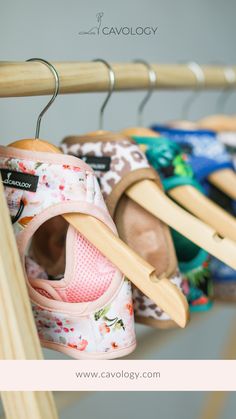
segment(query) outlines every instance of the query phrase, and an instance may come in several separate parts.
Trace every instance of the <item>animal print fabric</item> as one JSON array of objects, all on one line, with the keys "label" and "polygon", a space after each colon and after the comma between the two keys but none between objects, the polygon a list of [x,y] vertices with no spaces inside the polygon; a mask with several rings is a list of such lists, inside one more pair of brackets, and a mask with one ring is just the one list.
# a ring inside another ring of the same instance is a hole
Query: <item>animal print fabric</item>
[{"label": "animal print fabric", "polygon": [[[69,137],[63,140],[61,147],[64,153],[74,155],[89,163],[88,158],[90,156],[103,158],[108,156],[110,159],[109,169],[107,171],[95,170],[97,176],[110,213],[114,216],[115,208],[119,199],[127,188],[141,179],[151,179],[157,181],[161,186],[158,175],[150,166],[144,154],[133,140],[124,138],[118,141],[110,139],[100,141],[97,139],[96,141],[90,137],[83,137],[82,139],[77,137]],[[141,318],[170,322],[170,317],[164,312],[152,301],[139,290],[134,287],[133,292],[134,311],[136,317]],[[171,277],[171,282],[181,289],[183,280],[182,275],[178,272]]]},{"label": "animal print fabric", "polygon": [[[135,316],[136,317],[148,319],[153,319],[161,321],[169,321],[170,317],[150,299],[146,296],[138,289],[135,287],[133,287],[133,300]],[[169,280],[180,289],[181,289],[182,282],[183,280],[182,276],[178,270],[175,275]]]},{"label": "animal print fabric", "polygon": [[118,141],[114,141],[109,139],[106,141],[94,141],[89,137],[85,137],[81,140],[76,139],[79,137],[70,137],[64,140],[61,146],[62,150],[66,154],[74,155],[80,158],[89,164],[88,157],[104,158],[105,155],[109,160],[108,170],[105,171],[97,169],[93,164],[91,166],[94,170],[98,178],[101,187],[102,193],[111,214],[113,217],[117,202],[127,188],[141,179],[149,179],[158,181],[161,188],[161,184],[158,176],[150,166],[144,154],[132,140],[124,138]]}]

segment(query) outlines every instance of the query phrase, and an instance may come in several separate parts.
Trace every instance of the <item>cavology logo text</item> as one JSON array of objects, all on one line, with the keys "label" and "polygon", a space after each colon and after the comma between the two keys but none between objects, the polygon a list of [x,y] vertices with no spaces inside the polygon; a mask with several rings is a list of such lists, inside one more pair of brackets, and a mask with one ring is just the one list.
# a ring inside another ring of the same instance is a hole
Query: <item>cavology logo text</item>
[{"label": "cavology logo text", "polygon": [[81,31],[80,30],[79,35],[105,35],[103,36],[115,35],[120,36],[118,35],[129,36],[152,36],[157,34],[157,31],[158,27],[148,26],[142,27],[144,26],[135,26],[137,27],[129,26],[103,26],[102,24],[102,20],[104,15],[103,11],[96,14],[96,16],[97,24],[89,29],[88,31]]},{"label": "cavology logo text", "polygon": [[6,185],[10,185],[14,187],[14,186],[25,189],[29,189],[31,188],[31,184],[27,182],[20,182],[19,180],[15,180],[11,179],[11,177],[12,173],[10,172],[7,173],[7,178],[5,178],[3,182],[5,186]]},{"label": "cavology logo text", "polygon": [[10,171],[7,169],[0,169],[2,179],[3,183],[6,187],[10,187],[18,189],[26,190],[32,192],[36,192],[39,178],[38,176],[27,173],[23,173],[12,170]]}]

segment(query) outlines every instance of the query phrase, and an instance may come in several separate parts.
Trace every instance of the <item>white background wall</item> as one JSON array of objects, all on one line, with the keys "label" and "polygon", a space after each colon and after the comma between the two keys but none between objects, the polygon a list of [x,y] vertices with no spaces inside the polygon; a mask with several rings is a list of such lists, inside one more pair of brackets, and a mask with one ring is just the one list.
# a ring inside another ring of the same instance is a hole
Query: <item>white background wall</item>
[{"label": "white background wall", "polygon": [[[230,64],[236,62],[235,53],[236,26],[235,22],[236,4],[234,0],[143,0],[139,1],[129,0],[110,1],[106,0],[49,0],[34,1],[0,0],[0,52],[1,60],[25,60],[32,57],[39,57],[54,61],[65,60],[91,60],[98,57],[113,61],[130,61],[136,58],[142,58],[152,62],[168,63],[194,60],[200,63],[219,62]],[[184,331],[172,332],[153,332],[149,329],[141,327],[138,329],[139,345],[134,357],[155,359],[188,358],[220,358],[235,310],[233,306],[216,308],[211,315],[203,314]],[[86,398],[62,414],[63,419],[87,418],[94,417],[98,419],[109,416],[115,419],[131,417],[142,418],[146,415],[161,419],[195,419],[199,418],[201,404],[205,396],[201,393],[159,393],[128,394],[100,393]],[[105,94],[78,94],[59,97],[42,122],[41,137],[57,144],[65,135],[85,132],[97,128],[99,107]],[[5,144],[13,140],[33,136],[37,114],[46,102],[46,97],[34,98],[1,99],[0,104],[0,143]],[[143,96],[142,92],[114,93],[105,115],[105,128],[110,129],[117,129],[135,124],[137,105]],[[177,92],[157,92],[153,96],[145,112],[145,123],[179,117],[184,100],[189,93]],[[100,11],[104,12],[103,24],[107,26],[158,26],[158,35],[153,37],[78,36],[79,31],[88,29],[96,23],[95,14]],[[197,118],[213,111],[219,92],[209,92],[200,94],[191,110],[191,118]],[[231,419],[235,417],[236,397],[232,395],[222,418]],[[227,104],[227,112],[235,112],[236,95],[232,95]],[[54,353],[46,351],[47,358],[55,357]],[[148,349],[144,352],[141,347],[145,344]],[[171,334],[171,339],[164,341]]]}]

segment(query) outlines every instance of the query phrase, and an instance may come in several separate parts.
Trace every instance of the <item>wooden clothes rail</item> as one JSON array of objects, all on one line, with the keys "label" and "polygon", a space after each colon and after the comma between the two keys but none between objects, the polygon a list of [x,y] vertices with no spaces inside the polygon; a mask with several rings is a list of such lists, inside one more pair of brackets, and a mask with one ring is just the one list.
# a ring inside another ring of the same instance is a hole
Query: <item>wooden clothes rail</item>
[{"label": "wooden clothes rail", "polygon": [[[0,97],[14,97],[52,94],[54,89],[53,76],[46,66],[38,62],[0,62]],[[107,91],[109,87],[108,71],[103,63],[95,62],[52,62],[59,74],[60,78],[60,93],[74,93]],[[195,89],[199,88],[196,77],[190,69],[186,65],[160,64],[151,64],[157,75],[156,89]],[[110,63],[115,73],[115,90],[119,91],[124,90],[137,90],[148,89],[149,85],[148,72],[143,64],[135,63]],[[205,77],[204,89],[221,89],[229,87],[229,82],[226,80],[223,66],[202,66]],[[236,66],[232,66],[232,68],[236,75]],[[236,82],[230,85],[231,88],[236,86]]]},{"label": "wooden clothes rail", "polygon": [[[5,359],[42,359],[42,354],[27,293],[23,272],[20,261],[1,182],[0,183],[0,226],[1,240],[4,245],[0,247],[0,358]],[[54,90],[54,82],[52,74],[46,66],[38,62],[0,62],[0,97],[19,97],[52,94]],[[109,87],[109,80],[107,70],[103,63],[85,62],[52,62],[59,74],[60,80],[60,93],[67,93],[98,92],[107,91]],[[57,419],[57,413],[51,392],[2,392],[2,399],[7,419]],[[157,75],[156,89],[195,89],[199,87],[194,74],[186,65],[177,65],[151,64]],[[148,72],[144,65],[136,63],[111,63],[116,78],[115,90],[137,90],[148,89],[149,85]],[[224,73],[224,66],[201,66],[205,76],[204,89],[213,89],[236,88],[236,82],[229,86]],[[236,72],[236,65],[232,69]]]}]

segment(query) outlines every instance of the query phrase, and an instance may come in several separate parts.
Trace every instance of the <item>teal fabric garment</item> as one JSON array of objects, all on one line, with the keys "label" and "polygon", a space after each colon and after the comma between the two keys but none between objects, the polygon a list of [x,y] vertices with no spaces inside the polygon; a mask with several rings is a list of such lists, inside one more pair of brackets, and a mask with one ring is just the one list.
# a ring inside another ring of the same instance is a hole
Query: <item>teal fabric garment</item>
[{"label": "teal fabric garment", "polygon": [[216,133],[213,131],[200,129],[198,130],[193,130],[179,129],[157,124],[152,126],[153,130],[177,144],[183,149],[185,149],[189,159],[189,163],[194,173],[195,177],[204,189],[206,194],[209,195],[211,187],[208,181],[208,176],[218,170],[229,168],[233,170],[233,163],[223,144],[217,141]]},{"label": "teal fabric garment", "polygon": [[167,191],[178,186],[190,185],[202,191],[202,189],[199,183],[195,180],[193,172],[188,162],[188,158],[186,154],[182,152],[181,148],[174,142],[164,137],[142,137],[134,136],[133,139],[139,144],[146,146],[146,155],[150,163],[158,172],[161,178],[165,191]]},{"label": "teal fabric garment", "polygon": [[176,250],[176,254],[178,259],[181,272],[186,273],[194,270],[203,265],[208,259],[208,253],[204,249],[200,248],[192,242],[182,235],[176,231],[172,229],[172,234],[173,240],[175,244]]},{"label": "teal fabric garment", "polygon": [[212,297],[213,293],[213,289],[212,276],[210,270],[210,258],[208,253],[204,249],[200,248],[192,242],[183,236],[179,233],[172,229],[172,236],[174,243],[179,266],[180,270],[187,278],[192,286],[197,288],[201,290],[207,297]]},{"label": "teal fabric garment", "polygon": [[[202,192],[202,188],[196,180],[192,169],[188,162],[188,158],[179,145],[165,137],[143,137],[133,136],[133,139],[144,149],[149,162],[157,171],[161,179],[164,188],[166,192],[178,186],[183,186],[190,185]],[[200,297],[196,295],[202,292],[208,297],[212,295],[212,283],[209,268],[209,256],[207,252],[199,247],[182,235],[174,230],[171,230],[180,269],[189,281],[192,287],[191,292],[195,295],[189,296],[194,299]],[[208,298],[204,303],[194,306],[194,311],[208,309],[212,305]]]}]

